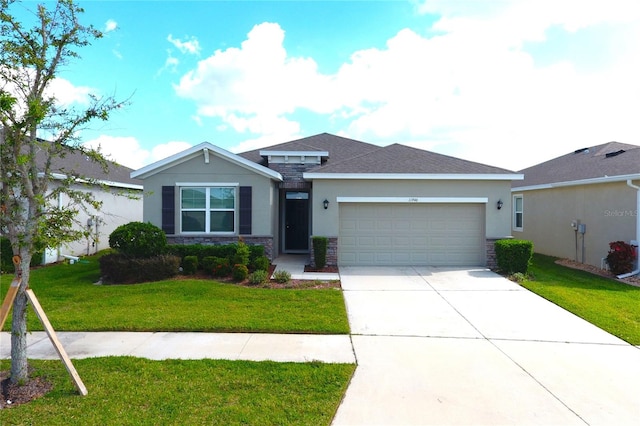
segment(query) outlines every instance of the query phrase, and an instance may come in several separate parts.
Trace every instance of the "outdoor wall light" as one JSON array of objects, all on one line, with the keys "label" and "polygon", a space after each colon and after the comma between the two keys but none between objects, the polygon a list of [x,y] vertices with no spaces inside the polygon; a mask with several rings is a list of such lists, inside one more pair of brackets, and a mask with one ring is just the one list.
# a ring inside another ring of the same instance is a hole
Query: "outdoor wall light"
[{"label": "outdoor wall light", "polygon": [[325,210],[328,209],[329,203],[329,202],[326,198],[323,202],[323,206]]},{"label": "outdoor wall light", "polygon": [[503,206],[503,202],[500,200],[498,200],[497,203],[497,208],[499,211],[502,207]]}]

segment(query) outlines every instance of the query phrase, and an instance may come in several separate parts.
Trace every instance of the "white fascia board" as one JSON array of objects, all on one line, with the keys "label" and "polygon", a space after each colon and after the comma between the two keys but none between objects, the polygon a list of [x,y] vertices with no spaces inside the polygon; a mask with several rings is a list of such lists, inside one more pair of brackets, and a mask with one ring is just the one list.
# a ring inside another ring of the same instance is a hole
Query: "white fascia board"
[{"label": "white fascia board", "polygon": [[[76,179],[76,183],[90,184],[94,184],[105,185],[111,187],[115,187],[128,189],[143,190],[143,186],[141,185],[119,182],[103,180],[98,180],[90,181],[86,179]],[[62,180],[67,179],[68,176],[60,173],[51,173],[50,175],[52,179],[58,180]],[[39,177],[43,177],[45,173],[39,172],[38,175]]]},{"label": "white fascia board", "polygon": [[412,203],[416,204],[429,203],[488,203],[488,197],[339,197],[336,198],[338,203]]},{"label": "white fascia board", "polygon": [[176,154],[148,165],[130,173],[131,178],[144,179],[169,168],[189,160],[201,154],[208,155],[208,151],[212,151],[219,156],[231,162],[251,170],[266,177],[279,181],[283,180],[281,174],[230,152],[208,142],[203,142]]},{"label": "white fascia board", "polygon": [[560,182],[536,185],[517,187],[512,187],[511,192],[515,192],[537,190],[541,190],[562,187],[586,185],[621,182],[625,182],[628,180],[640,180],[640,174],[627,174],[629,175],[607,176],[580,180]]},{"label": "white fascia board", "polygon": [[336,180],[476,180],[487,181],[510,180],[520,180],[524,179],[524,174],[409,174],[387,173],[303,173],[303,178],[307,180],[327,180],[331,179]]},{"label": "white fascia board", "polygon": [[330,156],[328,151],[280,151],[262,150],[259,151],[260,156],[299,156],[310,157],[315,156],[326,157]]},{"label": "white fascia board", "polygon": [[174,186],[191,187],[229,187],[233,186],[237,187],[241,185],[236,182],[226,183],[228,182],[176,182]]}]

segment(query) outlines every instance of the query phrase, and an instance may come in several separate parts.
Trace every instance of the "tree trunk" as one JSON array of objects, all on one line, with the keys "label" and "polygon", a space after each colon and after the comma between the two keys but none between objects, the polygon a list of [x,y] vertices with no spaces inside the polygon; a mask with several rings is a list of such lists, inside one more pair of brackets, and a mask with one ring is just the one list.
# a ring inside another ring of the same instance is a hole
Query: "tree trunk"
[{"label": "tree trunk", "polygon": [[28,300],[26,292],[28,286],[30,275],[30,266],[32,255],[26,250],[22,251],[20,265],[16,265],[16,275],[22,272],[22,281],[13,304],[12,319],[11,342],[11,383],[16,384],[25,383],[28,379],[27,346],[27,312]]}]

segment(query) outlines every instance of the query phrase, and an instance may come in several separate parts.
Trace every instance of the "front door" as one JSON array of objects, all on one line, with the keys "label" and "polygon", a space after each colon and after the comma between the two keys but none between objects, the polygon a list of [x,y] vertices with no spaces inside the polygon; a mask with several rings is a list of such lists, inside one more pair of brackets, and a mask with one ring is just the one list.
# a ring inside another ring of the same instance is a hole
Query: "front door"
[{"label": "front door", "polygon": [[284,226],[285,224],[284,247],[284,252],[308,252],[309,248],[309,192],[286,192],[285,197]]}]

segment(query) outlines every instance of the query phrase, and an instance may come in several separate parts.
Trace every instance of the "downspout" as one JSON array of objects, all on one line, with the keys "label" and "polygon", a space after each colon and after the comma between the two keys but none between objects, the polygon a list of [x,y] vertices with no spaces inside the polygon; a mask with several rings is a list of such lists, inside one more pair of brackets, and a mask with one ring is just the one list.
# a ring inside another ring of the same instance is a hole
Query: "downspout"
[{"label": "downspout", "polygon": [[[631,179],[627,179],[627,185],[637,191],[636,198],[636,241],[640,241],[640,187],[633,184]],[[622,274],[617,276],[617,278],[621,279],[636,275],[640,272],[640,262],[637,262],[638,265],[635,270],[629,273]],[[639,250],[636,249],[636,261],[638,261],[638,255]]]}]

